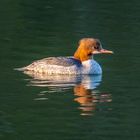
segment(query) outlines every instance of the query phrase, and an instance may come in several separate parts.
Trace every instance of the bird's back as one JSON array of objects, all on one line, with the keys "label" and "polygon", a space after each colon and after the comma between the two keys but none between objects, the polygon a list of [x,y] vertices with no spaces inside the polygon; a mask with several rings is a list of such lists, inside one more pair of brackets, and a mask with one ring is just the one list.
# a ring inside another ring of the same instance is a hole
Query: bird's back
[{"label": "bird's back", "polygon": [[23,72],[29,71],[41,73],[56,74],[79,74],[80,72],[80,67],[82,66],[80,61],[72,57],[47,57],[49,58],[45,58],[40,60],[35,61],[31,64],[25,67],[17,69],[23,71],[25,71]]}]

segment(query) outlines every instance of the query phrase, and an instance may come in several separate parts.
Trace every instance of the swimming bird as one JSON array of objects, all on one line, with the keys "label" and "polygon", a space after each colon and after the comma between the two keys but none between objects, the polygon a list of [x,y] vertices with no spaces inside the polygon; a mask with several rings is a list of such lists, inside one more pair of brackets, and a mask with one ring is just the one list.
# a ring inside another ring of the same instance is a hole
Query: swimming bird
[{"label": "swimming bird", "polygon": [[25,72],[47,74],[51,75],[54,74],[76,74],[74,75],[81,74],[102,74],[102,69],[100,65],[93,59],[93,55],[96,54],[104,54],[102,53],[108,54],[112,54],[113,52],[109,50],[103,49],[101,43],[98,39],[92,38],[84,38],[79,41],[79,45],[75,53],[74,52],[74,56],[64,57],[50,57],[35,61],[29,65],[25,67],[17,69]]}]

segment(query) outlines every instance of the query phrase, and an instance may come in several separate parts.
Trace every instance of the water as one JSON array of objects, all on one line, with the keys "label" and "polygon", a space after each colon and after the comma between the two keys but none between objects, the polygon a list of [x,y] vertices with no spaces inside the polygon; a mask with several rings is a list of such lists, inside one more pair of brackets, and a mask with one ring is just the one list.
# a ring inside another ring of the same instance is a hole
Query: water
[{"label": "water", "polygon": [[[139,27],[140,20],[139,13],[140,2],[136,0],[131,1],[113,0],[89,0],[85,1],[81,0],[64,1],[38,0],[22,1],[12,0],[6,0],[0,3],[0,62],[0,135],[0,139],[5,140],[23,140],[27,139],[32,140],[51,140],[83,140],[95,139],[98,140],[123,140],[125,139],[136,140],[140,139],[140,123],[139,119],[140,115],[139,110],[140,103],[139,102],[140,97],[139,92],[139,79],[140,63],[139,50],[140,38]],[[13,69],[17,67],[21,67],[29,64],[34,60],[52,56],[68,56],[73,54],[76,48],[78,40],[84,37],[95,37],[100,39],[104,48],[115,51],[114,55],[99,55],[94,58],[102,65],[103,71],[103,76],[90,76],[76,77],[72,76],[50,77],[40,80],[41,75],[37,75],[33,78]]]}]

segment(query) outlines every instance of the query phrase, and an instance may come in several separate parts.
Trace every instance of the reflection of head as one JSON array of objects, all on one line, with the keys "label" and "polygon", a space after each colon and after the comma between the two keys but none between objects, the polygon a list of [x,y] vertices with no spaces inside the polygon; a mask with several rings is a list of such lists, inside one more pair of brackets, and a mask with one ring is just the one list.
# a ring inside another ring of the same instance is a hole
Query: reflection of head
[{"label": "reflection of head", "polygon": [[80,105],[79,109],[82,111],[81,115],[92,115],[93,111],[96,109],[97,103],[105,103],[110,102],[112,101],[111,96],[110,94],[106,93],[100,93],[96,91],[87,89],[81,84],[77,85],[74,88],[74,95],[77,97],[73,100],[79,103]]},{"label": "reflection of head", "polygon": [[74,87],[74,94],[79,97],[74,98],[76,99],[73,100],[77,102],[80,104],[80,111],[81,109],[83,113],[81,114],[84,115],[91,115],[91,113],[94,109],[95,111],[95,105],[93,101],[94,100],[94,96],[92,96],[91,90],[87,89],[81,84],[77,85]]},{"label": "reflection of head", "polygon": [[93,97],[91,91],[91,90],[85,88],[83,85],[79,84],[80,85],[76,85],[74,88],[74,95],[79,97],[75,98],[75,101],[77,101],[81,104],[83,105],[92,104]]},{"label": "reflection of head", "polygon": [[79,84],[80,85],[76,85],[74,88],[74,94],[77,96],[86,96],[90,94],[90,90],[87,90],[83,85]]}]

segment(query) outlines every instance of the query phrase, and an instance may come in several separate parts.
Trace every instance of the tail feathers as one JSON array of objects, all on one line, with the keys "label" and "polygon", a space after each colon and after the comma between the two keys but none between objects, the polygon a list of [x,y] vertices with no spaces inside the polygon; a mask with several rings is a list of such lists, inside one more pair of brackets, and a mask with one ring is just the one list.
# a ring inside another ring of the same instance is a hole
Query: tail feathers
[{"label": "tail feathers", "polygon": [[23,67],[21,68],[14,68],[14,70],[21,71],[26,71],[27,69],[27,67]]}]

